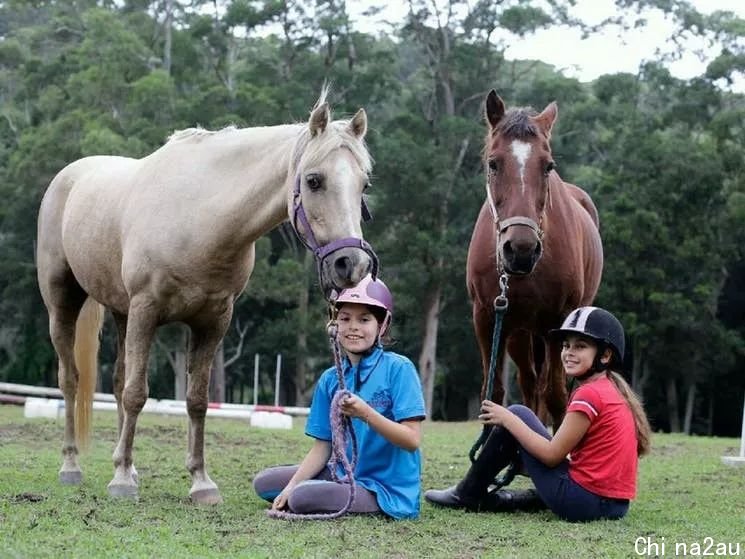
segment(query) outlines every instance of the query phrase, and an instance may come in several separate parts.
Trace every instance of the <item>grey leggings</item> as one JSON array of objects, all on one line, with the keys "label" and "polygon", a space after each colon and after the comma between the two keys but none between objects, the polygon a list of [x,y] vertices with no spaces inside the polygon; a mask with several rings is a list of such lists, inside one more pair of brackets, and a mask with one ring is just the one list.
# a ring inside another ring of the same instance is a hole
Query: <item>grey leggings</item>
[{"label": "grey leggings", "polygon": [[[304,481],[298,484],[289,495],[287,502],[288,507],[291,512],[301,514],[337,512],[343,508],[348,501],[350,493],[350,484],[334,482],[329,467],[325,467],[314,479]],[[284,489],[299,467],[298,465],[287,465],[268,468],[258,473],[252,483],[258,496],[270,502]],[[361,514],[380,513],[381,510],[377,503],[376,494],[356,484],[355,489],[355,498],[348,512]]]}]

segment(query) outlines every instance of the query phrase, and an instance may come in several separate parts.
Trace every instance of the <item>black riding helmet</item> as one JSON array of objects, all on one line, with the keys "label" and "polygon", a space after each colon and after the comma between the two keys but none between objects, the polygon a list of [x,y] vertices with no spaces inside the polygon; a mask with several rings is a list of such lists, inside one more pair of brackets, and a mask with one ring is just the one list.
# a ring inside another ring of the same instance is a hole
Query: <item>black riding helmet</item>
[{"label": "black riding helmet", "polygon": [[[622,366],[625,347],[624,329],[620,322],[613,314],[599,307],[586,306],[575,309],[565,319],[561,327],[550,331],[551,337],[557,340],[562,340],[570,334],[578,334],[593,339],[598,345],[599,351],[592,369],[597,370]],[[606,365],[600,364],[600,357],[607,346],[612,350],[613,356],[610,363]]]}]

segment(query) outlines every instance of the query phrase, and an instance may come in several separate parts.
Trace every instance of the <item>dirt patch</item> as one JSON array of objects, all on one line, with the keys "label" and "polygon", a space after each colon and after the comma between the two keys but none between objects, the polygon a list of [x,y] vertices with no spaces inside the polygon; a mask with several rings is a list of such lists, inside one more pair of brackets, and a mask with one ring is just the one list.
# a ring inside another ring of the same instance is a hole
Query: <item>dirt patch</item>
[{"label": "dirt patch", "polygon": [[30,502],[34,503],[44,501],[47,497],[43,495],[31,493],[23,493],[12,496],[10,499],[11,502],[16,504]]}]

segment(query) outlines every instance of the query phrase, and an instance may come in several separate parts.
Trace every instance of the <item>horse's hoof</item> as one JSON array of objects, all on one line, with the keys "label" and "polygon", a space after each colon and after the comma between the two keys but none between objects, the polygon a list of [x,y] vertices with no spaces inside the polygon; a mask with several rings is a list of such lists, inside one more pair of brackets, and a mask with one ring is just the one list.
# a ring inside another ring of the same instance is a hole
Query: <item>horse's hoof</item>
[{"label": "horse's hoof", "polygon": [[116,484],[110,483],[108,486],[108,492],[110,496],[117,498],[125,498],[137,500],[138,498],[138,487],[135,485],[130,485]]},{"label": "horse's hoof", "polygon": [[193,503],[197,504],[212,505],[222,504],[223,500],[217,488],[206,488],[205,489],[201,489],[190,492],[190,497]]},{"label": "horse's hoof", "polygon": [[78,485],[82,483],[82,472],[73,470],[68,470],[64,471],[59,471],[59,480],[61,484],[66,485]]}]

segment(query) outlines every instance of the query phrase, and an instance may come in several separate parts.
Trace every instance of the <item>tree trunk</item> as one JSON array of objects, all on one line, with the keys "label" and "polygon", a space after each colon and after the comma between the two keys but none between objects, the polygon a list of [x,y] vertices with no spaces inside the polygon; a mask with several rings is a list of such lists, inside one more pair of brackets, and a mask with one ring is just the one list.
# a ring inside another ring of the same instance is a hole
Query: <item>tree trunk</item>
[{"label": "tree trunk", "polygon": [[646,350],[642,348],[637,338],[635,338],[633,343],[634,351],[633,357],[632,386],[638,395],[643,395],[647,383],[650,377],[650,372],[646,357]]},{"label": "tree trunk", "polygon": [[[436,370],[436,355],[441,295],[442,287],[438,284],[430,293],[425,304],[425,323],[422,347],[419,359],[419,370],[421,377],[425,401],[426,416],[431,418]],[[438,268],[442,267],[441,259],[438,263]],[[439,272],[434,274],[439,277]]]},{"label": "tree trunk", "polygon": [[164,45],[163,68],[170,76],[172,63],[172,31],[173,9],[173,0],[166,0],[166,13],[164,25],[165,42]]},{"label": "tree trunk", "polygon": [[696,382],[691,382],[687,389],[687,394],[684,421],[683,432],[688,435],[691,435],[691,429],[696,393]]},{"label": "tree trunk", "polygon": [[225,369],[224,346],[222,340],[218,345],[211,367],[210,388],[210,401],[221,403],[225,402]]},{"label": "tree trunk", "polygon": [[671,432],[681,432],[679,408],[677,392],[677,384],[675,379],[671,378],[666,381],[667,404],[669,423]]}]

